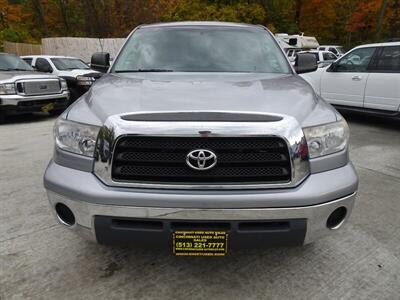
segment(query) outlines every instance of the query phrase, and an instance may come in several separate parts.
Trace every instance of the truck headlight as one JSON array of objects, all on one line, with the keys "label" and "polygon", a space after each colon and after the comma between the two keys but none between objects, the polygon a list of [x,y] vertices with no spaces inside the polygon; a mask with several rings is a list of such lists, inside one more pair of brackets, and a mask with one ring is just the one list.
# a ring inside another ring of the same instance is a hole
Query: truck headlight
[{"label": "truck headlight", "polygon": [[68,88],[67,81],[65,79],[61,78],[60,77],[60,82],[61,90],[65,91],[69,89]]},{"label": "truck headlight", "polygon": [[84,86],[91,86],[95,80],[93,77],[86,76],[82,75],[78,75],[76,78],[77,82],[77,85]]},{"label": "truck headlight", "polygon": [[345,120],[341,119],[340,121],[323,125],[311,127],[303,128],[304,133],[306,138],[309,150],[309,154],[310,158],[314,158],[330,154],[341,151],[347,147],[349,136],[349,129],[347,124]]},{"label": "truck headlight", "polygon": [[56,122],[54,129],[55,140],[56,146],[63,150],[86,156],[93,157],[97,138],[100,127],[92,125],[88,125],[59,118]]},{"label": "truck headlight", "polygon": [[16,94],[15,84],[13,83],[3,83],[5,84],[0,84],[0,95],[3,95]]}]

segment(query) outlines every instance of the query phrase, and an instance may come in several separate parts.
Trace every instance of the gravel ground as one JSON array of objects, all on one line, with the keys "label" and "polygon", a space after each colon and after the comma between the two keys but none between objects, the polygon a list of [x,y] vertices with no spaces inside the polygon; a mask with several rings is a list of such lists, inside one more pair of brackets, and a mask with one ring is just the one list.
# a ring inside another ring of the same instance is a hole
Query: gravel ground
[{"label": "gravel ground", "polygon": [[305,247],[283,248],[237,252],[225,258],[175,258],[163,253],[123,247],[110,247],[95,245],[82,239],[56,223],[49,209],[42,183],[43,172],[52,154],[52,127],[55,119],[44,115],[14,117],[0,128],[0,299],[224,299],[400,299],[400,122],[357,115],[346,114],[351,130],[351,156],[360,176],[359,194],[352,217],[345,227],[334,235],[325,238]]}]

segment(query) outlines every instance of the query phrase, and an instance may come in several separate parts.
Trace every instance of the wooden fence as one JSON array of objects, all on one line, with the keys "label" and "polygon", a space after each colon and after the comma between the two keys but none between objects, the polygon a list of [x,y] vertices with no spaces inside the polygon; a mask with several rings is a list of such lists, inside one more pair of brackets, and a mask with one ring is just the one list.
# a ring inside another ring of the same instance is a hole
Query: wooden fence
[{"label": "wooden fence", "polygon": [[17,55],[52,55],[71,56],[80,58],[86,62],[90,62],[91,55],[96,52],[100,52],[101,51],[110,53],[111,57],[115,57],[125,40],[124,38],[107,39],[62,37],[60,38],[43,38],[41,45],[18,43],[4,42],[4,52],[13,53]]},{"label": "wooden fence", "polygon": [[11,53],[22,56],[23,55],[38,55],[42,54],[42,46],[37,44],[17,43],[8,42],[4,42],[3,46],[4,48],[4,52],[9,53]]}]

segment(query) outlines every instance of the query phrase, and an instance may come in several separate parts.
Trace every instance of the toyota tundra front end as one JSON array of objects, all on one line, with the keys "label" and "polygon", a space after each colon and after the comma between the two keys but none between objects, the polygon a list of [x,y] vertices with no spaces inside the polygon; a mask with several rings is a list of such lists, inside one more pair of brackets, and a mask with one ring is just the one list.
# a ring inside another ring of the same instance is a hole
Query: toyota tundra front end
[{"label": "toyota tundra front end", "polygon": [[[210,22],[183,22],[140,26],[133,31],[109,71],[84,95],[57,120],[54,131],[56,149],[43,178],[52,210],[60,223],[88,238],[103,244],[129,243],[141,247],[155,247],[165,249],[176,255],[224,256],[232,249],[308,244],[339,229],[349,218],[354,202],[358,185],[357,175],[348,155],[349,130],[346,122],[338,112],[314,93],[311,87],[297,75],[269,31],[263,27],[243,24]],[[295,67],[298,73],[316,70],[316,61],[306,54],[299,56]],[[109,63],[106,56],[98,53],[94,59],[97,65]]]}]

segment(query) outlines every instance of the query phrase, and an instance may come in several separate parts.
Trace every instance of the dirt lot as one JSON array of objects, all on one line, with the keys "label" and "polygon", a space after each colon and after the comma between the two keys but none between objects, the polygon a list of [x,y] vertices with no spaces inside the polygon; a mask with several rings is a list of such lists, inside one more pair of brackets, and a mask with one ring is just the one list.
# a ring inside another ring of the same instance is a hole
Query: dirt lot
[{"label": "dirt lot", "polygon": [[0,128],[0,299],[204,299],[400,299],[400,122],[355,115],[346,115],[351,129],[351,157],[359,173],[360,179],[359,195],[350,222],[340,231],[309,246],[292,248],[277,248],[234,253],[227,258],[175,258],[166,254],[129,248],[120,248],[100,246],[87,242],[56,223],[50,212],[42,183],[42,175],[52,153],[52,126],[55,120],[42,114],[29,117],[16,117]]}]

